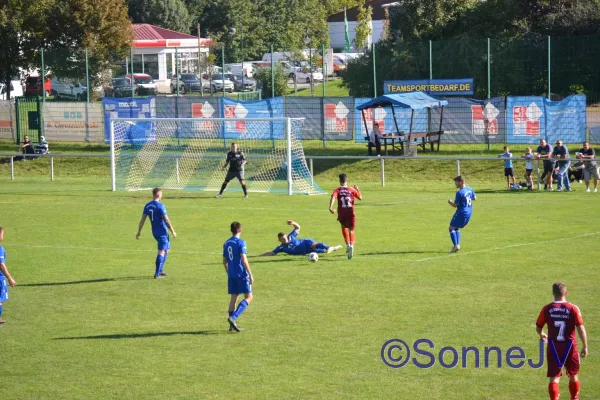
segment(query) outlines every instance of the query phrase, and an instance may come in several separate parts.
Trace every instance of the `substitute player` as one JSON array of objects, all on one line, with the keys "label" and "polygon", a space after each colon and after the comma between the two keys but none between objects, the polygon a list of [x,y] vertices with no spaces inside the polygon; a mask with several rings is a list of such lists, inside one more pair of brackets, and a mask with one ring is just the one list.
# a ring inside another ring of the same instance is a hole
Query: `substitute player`
[{"label": "substitute player", "polygon": [[227,154],[226,162],[222,168],[225,169],[229,164],[229,169],[222,185],[219,194],[215,197],[219,198],[223,196],[222,195],[228,184],[232,179],[237,178],[239,181],[243,190],[245,198],[248,198],[246,183],[244,179],[244,166],[247,160],[245,156],[242,152],[238,150],[237,144],[233,143],[231,145],[231,150]]},{"label": "substitute player", "polygon": [[[549,380],[548,392],[550,400],[558,400],[560,395],[559,384],[563,366],[565,367],[569,380],[569,390],[572,400],[578,400],[580,387],[578,376],[580,364],[575,331],[577,332],[583,344],[581,351],[581,357],[586,357],[588,353],[587,338],[586,331],[584,327],[581,312],[577,306],[566,301],[567,291],[566,285],[560,281],[552,285],[552,291],[554,298],[553,302],[543,307],[536,321],[536,331],[542,340],[547,341],[547,376]],[[543,332],[543,326],[548,324],[548,334]]]},{"label": "substitute player", "polygon": [[[236,321],[249,305],[253,298],[251,285],[255,282],[247,259],[247,249],[245,241],[240,238],[242,231],[242,227],[240,222],[235,221],[230,224],[230,230],[233,236],[224,243],[223,250],[223,264],[228,277],[228,293],[230,294],[229,313],[228,321],[230,326],[229,330],[238,332],[242,330],[237,324]],[[244,298],[235,308],[239,294],[244,294]]]},{"label": "substitute player", "polygon": [[312,252],[329,254],[334,251],[341,249],[341,246],[328,246],[323,243],[316,242],[312,239],[299,239],[298,235],[300,231],[300,225],[292,220],[288,220],[286,223],[294,227],[293,231],[287,235],[282,232],[278,233],[278,239],[281,244],[272,251],[261,254],[260,256],[273,256],[282,252],[291,255],[305,255]]},{"label": "substitute player", "polygon": [[[3,303],[8,301],[8,285],[13,287],[17,284],[10,274],[6,266],[6,253],[2,245],[0,245],[0,328],[4,325],[6,321],[1,318],[3,309]],[[4,229],[0,226],[0,243],[2,243],[4,236]]]},{"label": "substitute player", "polygon": [[356,217],[354,209],[354,200],[357,199],[362,200],[362,196],[357,185],[348,188],[347,178],[347,174],[339,174],[339,181],[341,186],[334,190],[331,196],[329,208],[330,213],[335,214],[333,207],[336,197],[338,202],[337,207],[338,218],[336,219],[340,222],[343,236],[347,247],[346,252],[348,259],[352,258],[354,254],[355,235]]},{"label": "substitute player", "polygon": [[449,229],[450,237],[454,246],[450,251],[450,253],[458,252],[460,249],[460,229],[465,227],[468,223],[472,214],[472,201],[477,200],[476,194],[470,186],[466,186],[464,177],[460,176],[454,177],[454,182],[458,190],[453,201],[449,199],[448,204],[457,209],[450,223]]},{"label": "substitute player", "polygon": [[168,233],[169,229],[175,239],[177,236],[172,224],[167,215],[166,207],[161,203],[162,195],[162,190],[159,188],[153,188],[153,200],[146,204],[143,210],[143,214],[139,223],[138,231],[135,239],[139,239],[143,227],[148,216],[150,218],[153,236],[157,242],[158,248],[158,252],[155,263],[155,270],[154,279],[166,277],[167,273],[163,271],[170,248],[170,239]]}]

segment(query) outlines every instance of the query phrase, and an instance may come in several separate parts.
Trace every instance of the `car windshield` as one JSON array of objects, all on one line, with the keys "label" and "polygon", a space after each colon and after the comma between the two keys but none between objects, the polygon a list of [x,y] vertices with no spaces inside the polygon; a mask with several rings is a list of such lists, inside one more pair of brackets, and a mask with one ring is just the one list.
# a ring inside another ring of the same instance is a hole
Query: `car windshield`
[{"label": "car windshield", "polygon": [[115,86],[124,86],[128,84],[126,80],[124,79],[113,79],[112,81],[112,85]]},{"label": "car windshield", "polygon": [[[213,74],[212,76],[212,80],[222,80],[222,75],[220,74]],[[227,76],[224,78],[227,79]]]},{"label": "car windshield", "polygon": [[199,80],[198,76],[197,76],[193,74],[182,74],[181,77],[182,80]]},{"label": "car windshield", "polygon": [[141,84],[146,84],[153,83],[153,80],[154,79],[145,77],[139,78],[136,77],[135,80],[136,83]]}]

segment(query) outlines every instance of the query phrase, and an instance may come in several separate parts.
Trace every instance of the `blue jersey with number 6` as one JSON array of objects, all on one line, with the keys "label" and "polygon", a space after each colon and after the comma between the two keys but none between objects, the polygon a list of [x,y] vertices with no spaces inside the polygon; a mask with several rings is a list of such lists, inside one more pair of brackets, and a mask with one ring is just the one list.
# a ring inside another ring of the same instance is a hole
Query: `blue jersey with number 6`
[{"label": "blue jersey with number 6", "polygon": [[248,278],[248,274],[242,263],[242,254],[247,254],[247,250],[245,241],[238,237],[233,236],[224,243],[223,253],[223,257],[227,259],[228,266],[227,271],[229,278]]},{"label": "blue jersey with number 6", "polygon": [[162,216],[167,216],[166,207],[161,203],[155,200],[153,200],[145,205],[144,209],[143,214],[147,215],[150,219],[152,227],[152,232],[154,237],[164,236],[168,235],[168,231],[166,223]]},{"label": "blue jersey with number 6", "polygon": [[456,194],[454,202],[457,206],[457,211],[455,212],[467,216],[471,216],[472,212],[472,203],[473,199],[476,195],[474,191],[470,186],[466,186],[458,191]]}]

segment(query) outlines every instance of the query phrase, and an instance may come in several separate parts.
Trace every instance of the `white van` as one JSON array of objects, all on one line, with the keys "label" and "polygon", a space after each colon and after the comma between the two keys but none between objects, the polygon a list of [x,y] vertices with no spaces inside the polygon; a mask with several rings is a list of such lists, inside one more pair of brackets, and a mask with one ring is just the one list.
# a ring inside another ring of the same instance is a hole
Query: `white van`
[{"label": "white van", "polygon": [[244,70],[246,76],[250,78],[252,78],[255,72],[255,70],[254,65],[250,62],[244,62],[242,71],[242,64],[240,63],[229,64],[225,64],[225,70],[230,72],[235,75],[242,75]]},{"label": "white van", "polygon": [[[15,99],[13,98],[23,96],[23,88],[20,81],[18,80],[12,80],[10,86],[10,99]],[[0,83],[0,100],[7,100],[8,96],[7,95],[6,84],[4,83]]]}]

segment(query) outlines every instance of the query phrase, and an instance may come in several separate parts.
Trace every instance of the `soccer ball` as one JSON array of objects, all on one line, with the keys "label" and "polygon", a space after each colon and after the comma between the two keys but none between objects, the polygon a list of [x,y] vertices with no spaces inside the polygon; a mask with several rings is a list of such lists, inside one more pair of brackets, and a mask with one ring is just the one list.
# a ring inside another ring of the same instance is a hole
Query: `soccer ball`
[{"label": "soccer ball", "polygon": [[313,262],[317,262],[319,257],[317,253],[313,252],[308,255],[308,261]]}]

